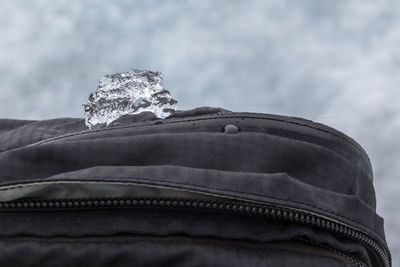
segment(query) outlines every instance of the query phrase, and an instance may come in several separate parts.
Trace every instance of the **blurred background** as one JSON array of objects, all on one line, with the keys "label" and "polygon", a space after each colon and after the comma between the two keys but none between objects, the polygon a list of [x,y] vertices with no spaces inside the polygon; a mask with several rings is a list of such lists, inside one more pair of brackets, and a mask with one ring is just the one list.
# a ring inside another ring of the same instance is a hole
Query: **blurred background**
[{"label": "blurred background", "polygon": [[179,109],[188,109],[200,106],[217,106],[234,111],[248,111],[300,116],[330,125],[353,137],[367,150],[373,163],[379,214],[384,217],[387,237],[393,256],[393,266],[400,266],[400,131],[400,1],[339,0],[299,1],[249,1],[196,0],[142,1],[27,1],[0,1],[0,118],[43,119],[58,117],[83,117],[81,106],[97,85],[97,81],[104,75],[136,68],[164,72],[166,87],[179,102]]}]

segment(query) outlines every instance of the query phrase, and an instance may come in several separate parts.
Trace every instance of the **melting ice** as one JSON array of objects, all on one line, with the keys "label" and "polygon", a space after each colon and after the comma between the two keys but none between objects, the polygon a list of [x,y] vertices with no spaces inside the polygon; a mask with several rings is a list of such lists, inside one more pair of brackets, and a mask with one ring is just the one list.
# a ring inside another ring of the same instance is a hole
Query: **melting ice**
[{"label": "melting ice", "polygon": [[172,114],[176,109],[177,101],[172,98],[169,91],[163,88],[163,74],[160,72],[155,72],[144,70],[137,70],[133,69],[127,72],[108,75],[104,76],[99,82],[96,91],[90,94],[88,101],[83,107],[86,117],[85,123],[91,130],[95,125],[104,124],[108,125],[122,116],[126,115],[137,114],[145,111],[149,111],[155,114],[159,118],[165,118]]}]

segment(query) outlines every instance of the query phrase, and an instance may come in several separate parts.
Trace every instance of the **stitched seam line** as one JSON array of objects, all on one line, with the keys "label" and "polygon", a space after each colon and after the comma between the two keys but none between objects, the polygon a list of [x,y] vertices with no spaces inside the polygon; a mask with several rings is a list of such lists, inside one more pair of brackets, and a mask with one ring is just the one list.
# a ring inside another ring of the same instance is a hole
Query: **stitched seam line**
[{"label": "stitched seam line", "polygon": [[[188,122],[199,121],[214,120],[223,118],[226,119],[235,119],[240,118],[251,119],[255,119],[275,121],[296,125],[316,130],[332,135],[349,144],[369,160],[369,159],[365,152],[353,142],[336,133],[314,126],[286,120],[282,119],[272,118],[254,117],[248,116],[218,116],[220,117],[200,118],[196,119],[184,120],[165,122],[161,125],[174,124],[178,124]],[[44,144],[57,141],[66,138],[83,135],[109,131],[116,130],[134,128],[140,127],[153,126],[157,124],[152,123],[150,124],[134,125],[130,125],[110,128],[100,129],[98,130],[86,131],[65,135],[51,139],[41,141],[31,145],[37,145]]]}]

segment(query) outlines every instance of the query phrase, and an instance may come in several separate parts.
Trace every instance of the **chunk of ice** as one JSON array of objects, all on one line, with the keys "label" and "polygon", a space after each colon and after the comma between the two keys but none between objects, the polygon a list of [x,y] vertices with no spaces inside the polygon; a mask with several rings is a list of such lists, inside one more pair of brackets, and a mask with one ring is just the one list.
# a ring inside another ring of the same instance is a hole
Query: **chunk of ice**
[{"label": "chunk of ice", "polygon": [[107,126],[112,122],[125,115],[138,114],[145,111],[153,112],[157,118],[165,118],[176,111],[177,101],[171,98],[170,92],[163,87],[163,74],[160,72],[155,72],[144,70],[137,70],[133,69],[127,72],[108,75],[104,76],[99,82],[96,91],[91,93],[87,103],[82,105],[86,116],[85,124],[91,129],[98,124],[104,124]]}]

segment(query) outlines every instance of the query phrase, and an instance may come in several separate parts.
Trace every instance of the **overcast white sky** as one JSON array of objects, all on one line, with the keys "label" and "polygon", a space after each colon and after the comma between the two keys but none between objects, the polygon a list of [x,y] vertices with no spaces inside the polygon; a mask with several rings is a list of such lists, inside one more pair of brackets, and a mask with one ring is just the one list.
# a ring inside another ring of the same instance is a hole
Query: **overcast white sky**
[{"label": "overcast white sky", "polygon": [[81,105],[103,75],[138,68],[163,71],[166,85],[182,109],[204,106],[218,106],[235,111],[252,111],[300,116],[333,126],[355,138],[369,152],[375,171],[375,181],[380,215],[384,216],[387,235],[394,259],[393,266],[400,265],[400,210],[398,204],[400,200],[400,74],[400,1],[352,0],[288,1],[229,1],[201,0],[183,1],[0,1],[0,117],[28,119],[41,119],[57,117],[82,117]]}]

